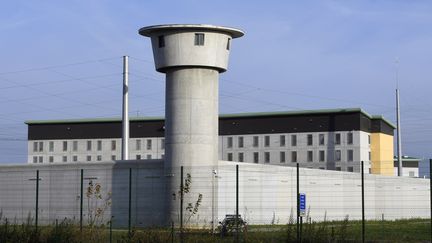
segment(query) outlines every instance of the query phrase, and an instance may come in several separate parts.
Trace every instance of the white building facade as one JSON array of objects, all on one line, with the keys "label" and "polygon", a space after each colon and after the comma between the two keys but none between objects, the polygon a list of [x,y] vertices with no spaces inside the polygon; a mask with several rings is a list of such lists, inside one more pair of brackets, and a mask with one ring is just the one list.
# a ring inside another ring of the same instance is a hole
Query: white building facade
[{"label": "white building facade", "polygon": [[[219,137],[218,154],[220,160],[244,162],[249,163],[294,166],[299,162],[301,167],[352,172],[360,172],[360,161],[364,161],[365,173],[370,173],[372,152],[371,147],[371,133],[386,133],[393,137],[393,125],[381,117],[370,116],[362,109],[353,109],[344,109],[267,113],[250,113],[226,115],[221,115],[219,119]],[[28,163],[50,163],[93,162],[115,160],[119,160],[121,156],[121,119],[93,119],[87,120],[28,121],[29,136],[28,147]],[[131,128],[129,143],[129,158],[138,160],[151,159],[163,159],[165,154],[164,119],[157,118],[132,118],[130,122]],[[382,124],[378,128],[373,124],[378,123]]]},{"label": "white building facade", "polygon": [[299,162],[302,167],[320,169],[333,169],[338,171],[359,172],[360,161],[364,161],[366,171],[370,166],[370,161],[369,154],[370,150],[369,137],[368,133],[360,131],[340,131],[338,132],[313,132],[291,133],[263,134],[226,136],[220,136],[219,141],[219,155],[221,160],[265,164],[295,166]]}]

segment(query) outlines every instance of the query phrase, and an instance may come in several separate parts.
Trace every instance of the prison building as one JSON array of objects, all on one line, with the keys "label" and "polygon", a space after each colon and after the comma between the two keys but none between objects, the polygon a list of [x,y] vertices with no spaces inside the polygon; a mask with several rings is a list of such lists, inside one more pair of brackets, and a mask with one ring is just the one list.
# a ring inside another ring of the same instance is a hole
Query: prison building
[{"label": "prison building", "polygon": [[[394,175],[393,146],[393,134],[395,126],[383,117],[370,115],[360,108],[312,110],[298,111],[227,114],[219,116],[219,144],[218,148],[219,160],[234,161],[249,163],[295,166],[298,162],[301,167],[352,172],[360,172],[360,162],[364,161],[365,173],[389,175]],[[122,127],[120,118],[99,118],[97,119],[49,120],[26,121],[28,128],[28,163],[54,163],[89,162],[115,160],[119,160],[121,155],[121,135]],[[164,136],[165,126],[163,117],[135,117],[130,119],[129,158],[138,160],[153,159],[163,159],[165,151],[165,141]]]},{"label": "prison building", "polygon": [[[410,156],[402,156],[402,164],[403,172],[402,176],[407,177],[419,177],[420,175],[419,170],[419,166],[421,159],[419,158],[414,157]],[[398,157],[394,155],[394,175],[398,175]]]}]

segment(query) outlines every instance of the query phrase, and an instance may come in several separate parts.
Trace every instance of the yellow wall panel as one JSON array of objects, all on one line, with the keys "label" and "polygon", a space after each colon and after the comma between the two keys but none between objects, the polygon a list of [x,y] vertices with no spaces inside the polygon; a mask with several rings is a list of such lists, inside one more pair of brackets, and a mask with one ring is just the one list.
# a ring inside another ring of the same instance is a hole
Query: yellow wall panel
[{"label": "yellow wall panel", "polygon": [[393,148],[393,136],[388,134],[380,133],[371,133],[371,174],[377,174],[393,176],[394,175],[393,160],[394,153]]}]

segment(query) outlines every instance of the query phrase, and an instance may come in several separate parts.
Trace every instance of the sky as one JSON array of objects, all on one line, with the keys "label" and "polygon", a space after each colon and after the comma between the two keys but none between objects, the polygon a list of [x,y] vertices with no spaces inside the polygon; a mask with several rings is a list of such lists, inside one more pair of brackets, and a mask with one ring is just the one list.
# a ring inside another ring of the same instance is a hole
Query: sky
[{"label": "sky", "polygon": [[224,1],[163,1],[159,0],[133,1],[52,1],[4,1],[0,10],[0,163],[25,163],[27,151],[27,126],[23,123],[28,120],[109,117],[121,116],[122,55],[130,55],[130,116],[158,116],[164,114],[164,76],[155,71],[149,39],[138,35],[138,28],[150,25],[173,23],[198,23],[229,26],[242,29],[246,36],[233,40],[228,71],[220,76],[220,113],[228,113],[336,108],[361,108],[370,114],[382,115],[395,124],[395,88],[399,86],[401,97],[402,146],[403,154],[423,158],[432,158],[432,102],[429,96],[432,85],[432,27],[432,1],[375,0],[371,1]]}]

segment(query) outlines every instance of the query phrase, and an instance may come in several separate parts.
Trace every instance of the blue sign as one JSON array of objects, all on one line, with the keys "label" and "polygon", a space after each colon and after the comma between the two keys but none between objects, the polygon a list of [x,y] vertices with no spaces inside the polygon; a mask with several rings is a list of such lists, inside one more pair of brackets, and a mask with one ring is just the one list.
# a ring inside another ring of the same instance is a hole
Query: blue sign
[{"label": "blue sign", "polygon": [[304,193],[300,193],[299,204],[300,208],[300,214],[301,216],[305,216],[306,212],[306,194]]}]

